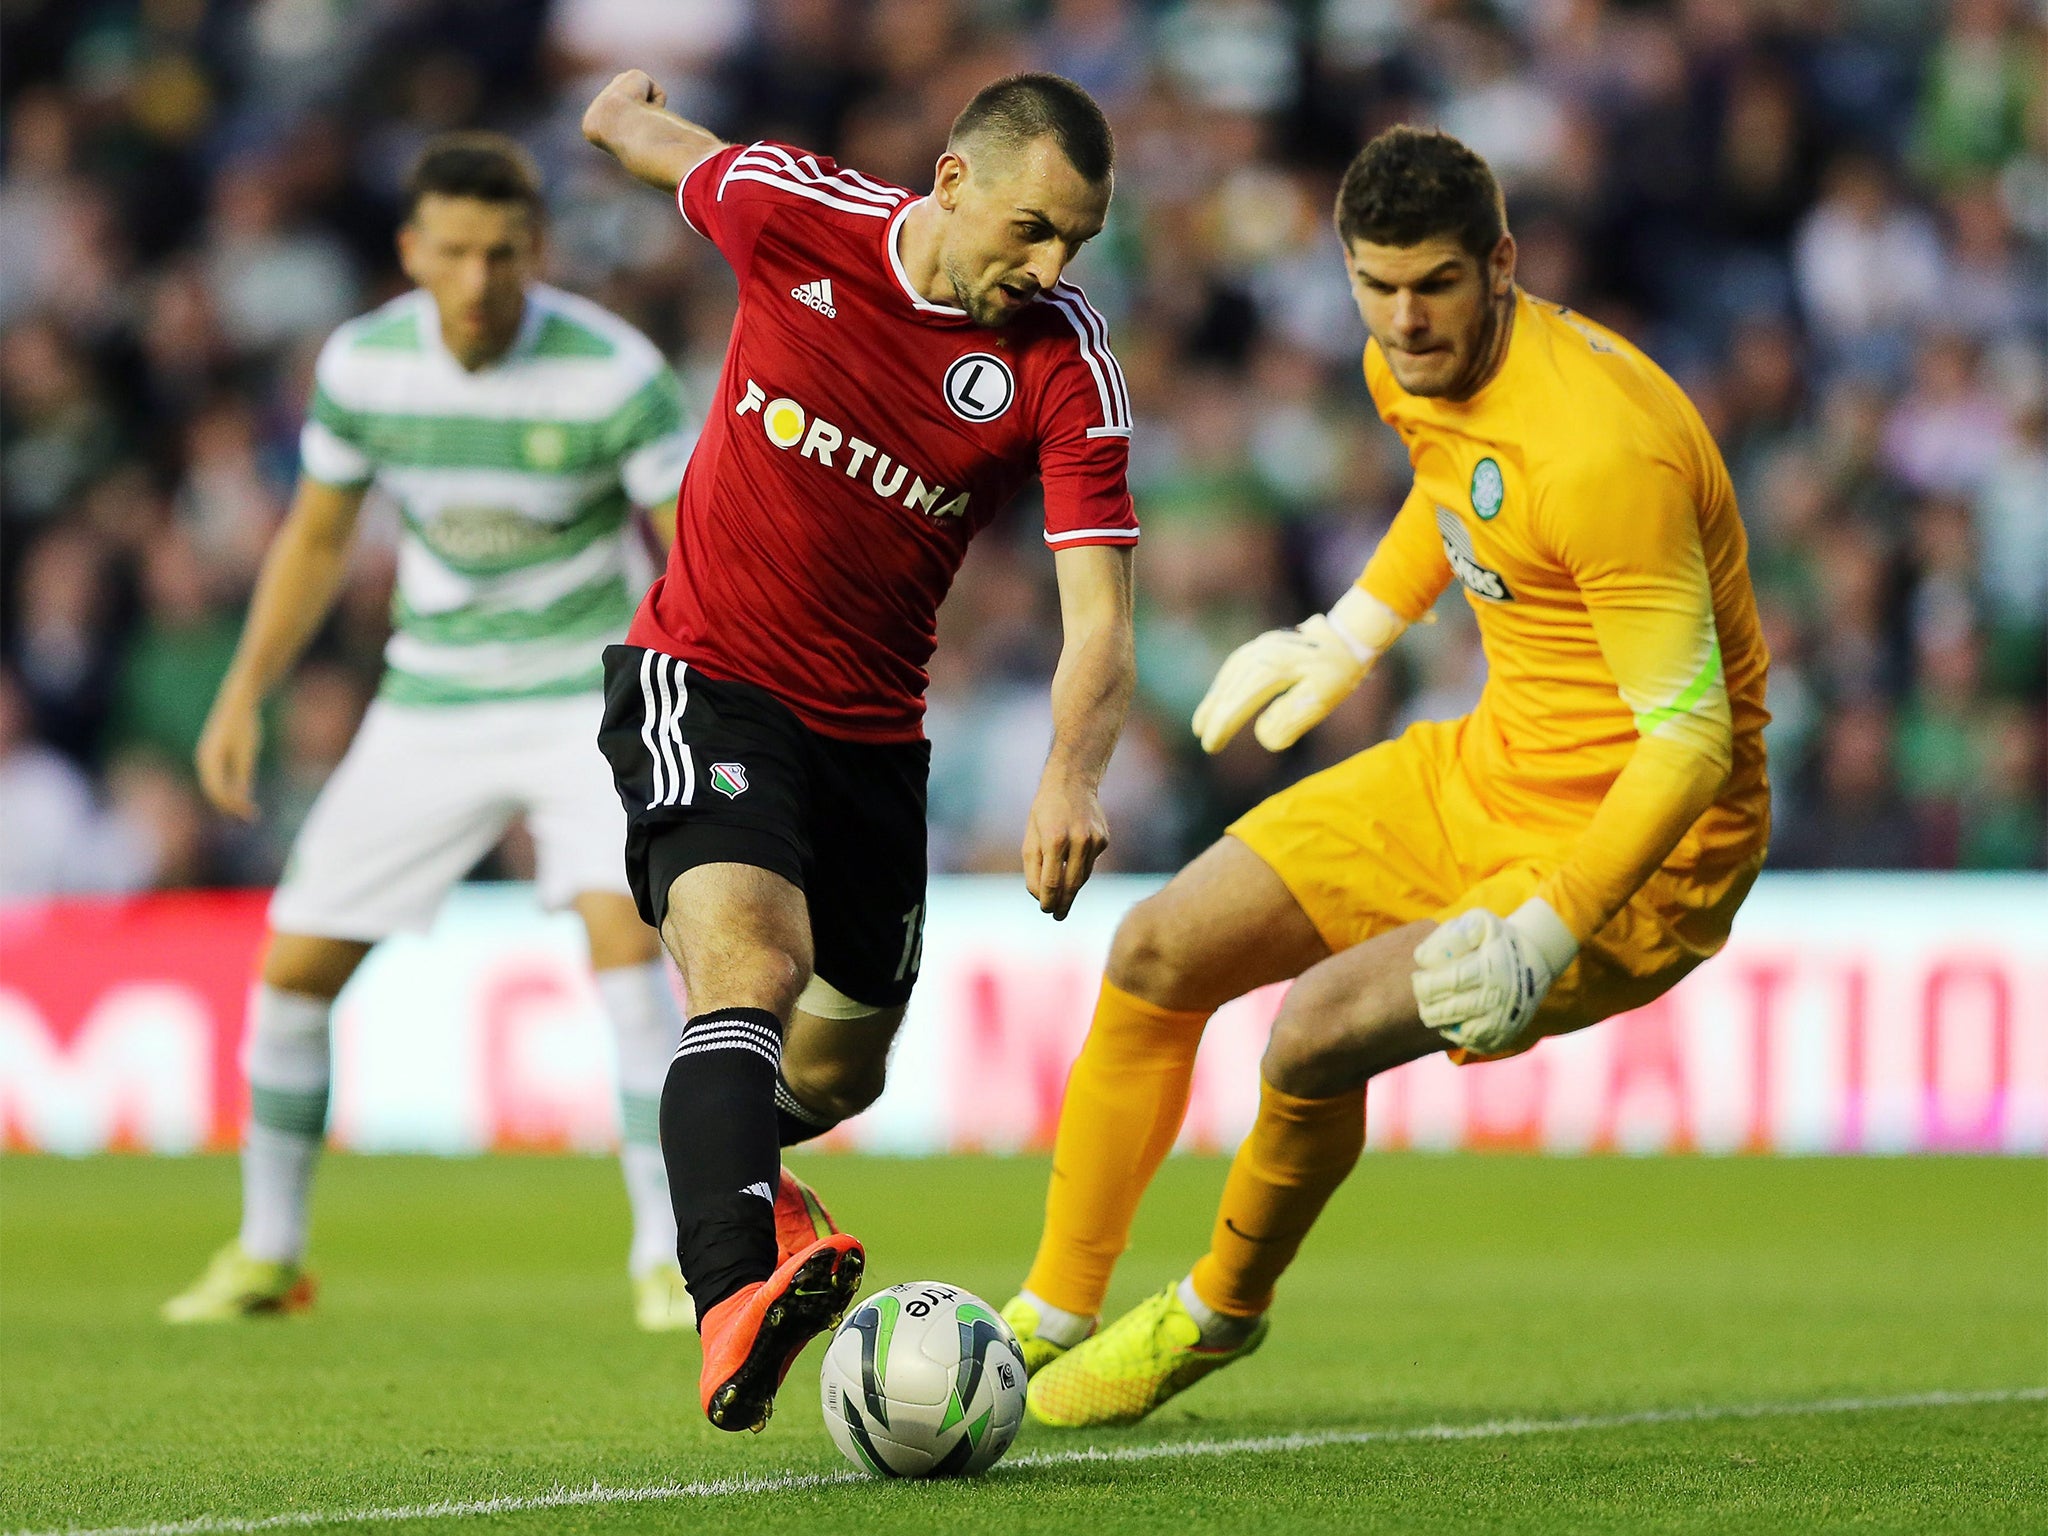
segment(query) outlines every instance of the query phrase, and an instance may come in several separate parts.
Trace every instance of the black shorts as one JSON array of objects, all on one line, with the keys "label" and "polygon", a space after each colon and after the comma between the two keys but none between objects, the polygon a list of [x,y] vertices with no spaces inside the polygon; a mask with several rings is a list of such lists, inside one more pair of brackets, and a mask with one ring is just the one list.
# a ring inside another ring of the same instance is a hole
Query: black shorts
[{"label": "black shorts", "polygon": [[749,684],[709,678],[676,658],[635,646],[613,645],[605,649],[605,710],[599,738],[627,815],[626,870],[642,920],[659,929],[666,915],[670,886],[682,872],[706,863],[733,862],[766,869],[795,883],[807,896],[817,977],[860,1004],[890,1008],[908,1001],[919,970],[926,889],[926,796],[930,751],[927,741],[877,744],[843,741],[814,732],[771,693]]}]

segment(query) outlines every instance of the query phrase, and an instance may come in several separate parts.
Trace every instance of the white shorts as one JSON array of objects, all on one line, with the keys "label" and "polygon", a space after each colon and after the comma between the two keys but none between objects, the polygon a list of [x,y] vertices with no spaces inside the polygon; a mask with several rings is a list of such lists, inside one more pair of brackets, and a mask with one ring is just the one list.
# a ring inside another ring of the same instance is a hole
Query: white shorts
[{"label": "white shorts", "polygon": [[374,942],[396,931],[428,928],[447,891],[497,843],[515,816],[524,813],[536,847],[538,892],[545,906],[558,909],[583,892],[629,893],[624,867],[625,817],[606,762],[595,743],[604,701],[596,692],[551,698],[429,707],[373,702],[348,752],[319,795],[297,839],[269,913],[272,931]]}]

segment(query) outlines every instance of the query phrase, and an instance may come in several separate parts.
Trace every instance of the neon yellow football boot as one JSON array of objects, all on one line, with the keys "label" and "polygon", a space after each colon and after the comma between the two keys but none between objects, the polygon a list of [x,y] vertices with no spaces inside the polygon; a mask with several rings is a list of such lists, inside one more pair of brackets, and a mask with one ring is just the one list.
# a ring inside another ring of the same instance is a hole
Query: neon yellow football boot
[{"label": "neon yellow football boot", "polygon": [[1009,1325],[1019,1344],[1028,1377],[1035,1377],[1041,1370],[1068,1352],[1070,1347],[1041,1336],[1039,1332],[1042,1320],[1039,1309],[1024,1294],[1018,1294],[1000,1309],[1001,1318]]},{"label": "neon yellow football boot", "polygon": [[1074,1428],[1133,1424],[1210,1373],[1257,1350],[1267,1336],[1268,1322],[1262,1315],[1242,1342],[1228,1347],[1204,1346],[1200,1327],[1179,1298],[1177,1285],[1169,1285],[1091,1338],[1069,1350],[1030,1378],[1026,1410],[1036,1422],[1055,1427]]},{"label": "neon yellow football boot", "polygon": [[695,1309],[677,1263],[672,1260],[656,1265],[632,1279],[636,1325],[645,1332],[667,1332],[691,1330],[696,1326]]},{"label": "neon yellow football boot", "polygon": [[215,1253],[202,1275],[191,1287],[162,1304],[160,1315],[165,1322],[179,1324],[223,1322],[253,1316],[302,1312],[312,1305],[316,1292],[315,1278],[298,1264],[261,1260],[246,1254],[235,1239]]}]

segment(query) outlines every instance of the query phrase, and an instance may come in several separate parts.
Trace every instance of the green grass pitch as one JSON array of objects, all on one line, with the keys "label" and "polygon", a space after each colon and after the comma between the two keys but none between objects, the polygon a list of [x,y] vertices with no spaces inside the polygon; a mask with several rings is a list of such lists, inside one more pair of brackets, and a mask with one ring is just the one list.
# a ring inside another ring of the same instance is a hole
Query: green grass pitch
[{"label": "green grass pitch", "polygon": [[[1269,1345],[1133,1430],[1070,1436],[1027,1427],[1008,1464],[973,1484],[882,1484],[849,1477],[819,1425],[815,1347],[798,1365],[766,1434],[732,1437],[709,1429],[696,1408],[694,1336],[650,1339],[631,1330],[622,1268],[624,1204],[611,1162],[593,1158],[446,1161],[336,1157],[323,1169],[314,1236],[324,1295],[312,1316],[215,1329],[169,1330],[153,1314],[232,1228],[238,1195],[232,1160],[0,1160],[0,1531],[47,1531],[188,1522],[193,1533],[312,1511],[288,1528],[479,1532],[1124,1532],[2048,1530],[2048,1400],[2011,1394],[2048,1383],[2048,1166],[2036,1161],[1560,1160],[1373,1156],[1340,1193],[1283,1289]],[[1040,1160],[818,1158],[802,1166],[871,1253],[870,1285],[927,1277],[959,1281],[1000,1304],[1029,1259],[1046,1168]],[[1150,1197],[1111,1304],[1122,1307],[1181,1271],[1202,1246],[1223,1164],[1175,1159]],[[780,1486],[388,1520],[364,1512],[604,1488],[631,1491],[744,1477]],[[1390,1433],[1291,1449],[1215,1442],[1353,1431]],[[1872,1406],[1938,1392],[2006,1394],[1997,1399]],[[1462,1438],[1417,1433],[1430,1425],[1483,1427]],[[1700,1417],[1626,1420],[1653,1410],[1700,1410]]]}]

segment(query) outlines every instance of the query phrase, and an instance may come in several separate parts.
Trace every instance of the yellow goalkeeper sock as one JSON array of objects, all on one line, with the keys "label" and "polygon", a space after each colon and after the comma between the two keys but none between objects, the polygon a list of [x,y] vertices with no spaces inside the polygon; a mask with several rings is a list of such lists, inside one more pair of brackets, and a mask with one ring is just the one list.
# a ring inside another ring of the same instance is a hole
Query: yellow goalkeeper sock
[{"label": "yellow goalkeeper sock", "polygon": [[1209,1012],[1165,1010],[1104,981],[1087,1040],[1069,1075],[1058,1129],[1042,1239],[1024,1289],[1059,1309],[1087,1318],[1099,1313],[1114,1265],[1124,1249],[1139,1200],[1175,1139],[1186,1112],[1195,1057]]},{"label": "yellow goalkeeper sock", "polygon": [[1196,1263],[1190,1278],[1196,1295],[1215,1312],[1242,1317],[1256,1316],[1270,1306],[1276,1281],[1292,1259],[1329,1198],[1355,1165],[1364,1146],[1364,1088],[1326,1099],[1305,1099],[1286,1094],[1262,1080],[1260,1108],[1254,1127],[1237,1152],[1222,1195],[1209,1253]]}]

